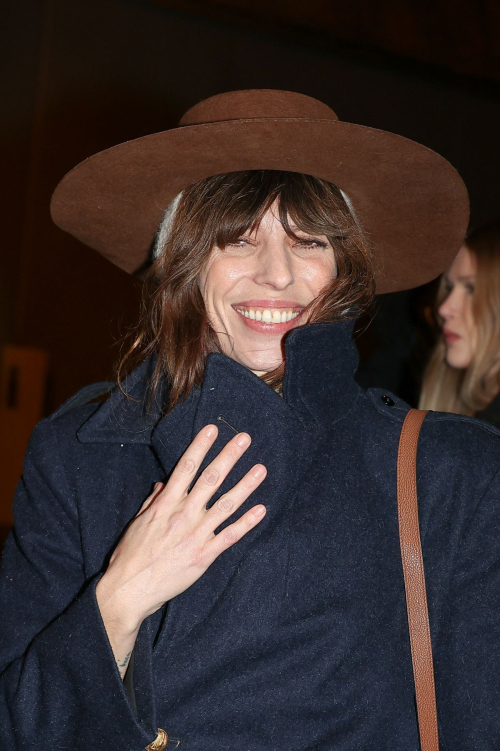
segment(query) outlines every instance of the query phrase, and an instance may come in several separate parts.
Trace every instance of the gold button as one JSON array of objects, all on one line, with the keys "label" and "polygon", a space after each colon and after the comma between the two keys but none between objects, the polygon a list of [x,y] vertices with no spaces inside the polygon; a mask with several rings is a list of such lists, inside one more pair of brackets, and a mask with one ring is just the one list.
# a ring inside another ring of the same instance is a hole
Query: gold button
[{"label": "gold button", "polygon": [[148,745],[145,749],[145,751],[163,751],[168,744],[168,736],[167,732],[160,728],[157,728],[157,736],[152,743]]}]

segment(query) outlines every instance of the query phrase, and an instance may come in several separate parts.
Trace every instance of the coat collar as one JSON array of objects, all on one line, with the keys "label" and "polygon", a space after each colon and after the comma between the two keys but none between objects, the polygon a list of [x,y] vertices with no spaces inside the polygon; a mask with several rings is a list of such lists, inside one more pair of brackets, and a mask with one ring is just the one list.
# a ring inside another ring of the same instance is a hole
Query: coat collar
[{"label": "coat collar", "polygon": [[[347,323],[309,325],[291,332],[286,341],[286,373],[283,399],[250,371],[222,354],[212,354],[207,359],[204,382],[201,388],[193,389],[188,399],[162,418],[158,410],[147,413],[144,409],[144,392],[152,363],[144,363],[124,386],[137,401],[131,402],[118,390],[102,405],[79,431],[79,441],[119,444],[149,444],[161,466],[148,480],[166,480],[196,433],[206,424],[217,423],[220,432],[199,469],[199,473],[212,461],[237,431],[248,431],[253,442],[209,501],[211,505],[227,492],[257,463],[263,463],[268,470],[267,478],[220,529],[240,517],[251,504],[264,503],[267,509],[265,518],[259,526],[219,557],[198,582],[169,603],[169,645],[184,637],[206,619],[238,570],[241,562],[252,548],[258,558],[257,572],[274,570],[277,546],[285,553],[290,505],[315,459],[332,461],[331,441],[335,433],[342,442],[346,428],[346,421],[362,392],[353,379],[358,356],[352,340],[352,325]],[[144,637],[151,650],[154,627]],[[279,607],[280,597],[265,607]],[[257,538],[262,539],[263,545],[253,547]],[[278,543],[272,532],[280,529]],[[163,639],[163,630],[157,638]]]},{"label": "coat collar", "polygon": [[353,379],[358,363],[357,351],[352,340],[353,322],[334,322],[308,325],[291,331],[286,341],[286,369],[282,398],[248,369],[223,354],[217,353],[208,355],[203,386],[194,388],[187,400],[179,404],[163,419],[158,404],[148,410],[145,396],[146,388],[152,369],[152,360],[144,361],[125,381],[124,390],[132,399],[117,389],[78,431],[78,440],[84,443],[151,444],[155,432],[161,427],[162,436],[176,435],[178,439],[183,436],[188,440],[202,425],[206,415],[216,415],[217,420],[233,431],[245,430],[247,422],[272,416],[287,421],[292,417],[308,432],[320,430],[326,419],[330,425],[346,415],[362,392]]}]

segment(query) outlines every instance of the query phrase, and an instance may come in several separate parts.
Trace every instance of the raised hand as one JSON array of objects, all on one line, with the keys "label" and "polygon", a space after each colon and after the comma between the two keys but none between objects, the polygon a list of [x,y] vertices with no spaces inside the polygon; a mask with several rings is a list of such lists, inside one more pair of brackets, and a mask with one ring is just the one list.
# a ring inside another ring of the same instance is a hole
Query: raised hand
[{"label": "raised hand", "polygon": [[189,492],[189,488],[205,457],[217,437],[217,426],[210,425],[203,428],[190,445],[177,464],[166,485],[158,483],[126,531],[111,558],[107,571],[98,583],[96,591],[97,600],[121,675],[125,674],[130,654],[142,621],[169,600],[184,591],[200,578],[217,557],[259,523],[265,515],[266,509],[261,504],[252,508],[215,536],[215,530],[237,510],[266,477],[266,468],[258,463],[229,491],[207,510],[207,504],[252,441],[247,433],[237,434],[205,469]]}]

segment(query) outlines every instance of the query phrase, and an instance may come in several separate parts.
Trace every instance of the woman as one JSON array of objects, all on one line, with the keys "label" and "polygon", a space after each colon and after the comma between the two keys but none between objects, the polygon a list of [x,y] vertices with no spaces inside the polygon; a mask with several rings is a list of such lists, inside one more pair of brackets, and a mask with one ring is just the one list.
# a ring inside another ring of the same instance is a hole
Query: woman
[{"label": "woman", "polygon": [[433,353],[427,368],[422,389],[421,407],[475,416],[500,427],[500,405],[496,398],[500,391],[500,227],[495,223],[470,234],[446,273],[442,277],[438,294],[438,315],[442,328],[442,334]]},{"label": "woman", "polygon": [[[340,122],[324,104],[291,92],[245,91],[221,95],[201,103],[185,115],[180,128],[116,147],[86,161],[61,181],[51,206],[56,222],[130,272],[143,268],[158,224],[146,290],[144,324],[132,349],[140,363],[103,404],[85,404],[97,392],[91,387],[36,428],[16,502],[16,527],[5,552],[2,599],[4,617],[2,741],[5,748],[163,749],[167,743],[195,751],[419,748],[396,508],[396,460],[400,429],[409,407],[380,391],[362,392],[352,378],[357,364],[351,320],[368,305],[373,293],[418,284],[440,273],[459,247],[467,220],[467,198],[456,172],[438,155],[396,136]],[[499,693],[498,437],[467,418],[431,415],[424,426],[419,449],[419,501],[435,656],[439,714],[444,749],[496,748],[500,740]]]}]

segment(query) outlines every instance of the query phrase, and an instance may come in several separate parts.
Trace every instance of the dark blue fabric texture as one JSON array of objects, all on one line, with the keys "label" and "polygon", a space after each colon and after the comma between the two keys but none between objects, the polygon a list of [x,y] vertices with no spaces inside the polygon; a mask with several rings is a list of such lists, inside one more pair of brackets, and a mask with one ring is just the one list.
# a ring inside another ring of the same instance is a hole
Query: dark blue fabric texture
[{"label": "dark blue fabric texture", "polygon": [[[131,375],[127,385],[136,402],[115,390],[106,403],[65,408],[36,427],[15,501],[15,528],[7,542],[2,565],[0,600],[0,748],[11,751],[143,750],[161,726],[188,751],[418,751],[419,744],[397,520],[396,467],[400,429],[409,407],[393,396],[392,406],[379,389],[364,393],[353,381],[357,361],[350,323],[308,325],[291,333],[286,344],[286,373],[283,399],[241,365],[219,353],[208,356],[204,385],[164,418],[144,410],[143,397],[148,375],[148,362]],[[500,747],[500,552],[499,431],[465,417],[432,412],[424,422],[418,451],[418,493],[435,665],[441,747],[442,751],[497,751]],[[132,710],[117,670],[95,599],[95,585],[122,532],[158,480],[165,481],[195,433],[208,422],[219,425],[219,435],[208,462],[236,431],[249,431],[253,443],[215,497],[229,488],[257,461],[266,464],[269,476],[238,513],[260,501],[268,507],[265,519],[241,541],[221,556],[198,582],[143,623],[136,645],[134,679],[138,716]]]}]

